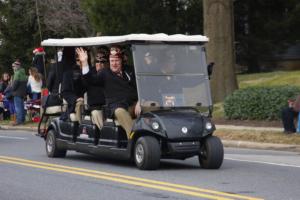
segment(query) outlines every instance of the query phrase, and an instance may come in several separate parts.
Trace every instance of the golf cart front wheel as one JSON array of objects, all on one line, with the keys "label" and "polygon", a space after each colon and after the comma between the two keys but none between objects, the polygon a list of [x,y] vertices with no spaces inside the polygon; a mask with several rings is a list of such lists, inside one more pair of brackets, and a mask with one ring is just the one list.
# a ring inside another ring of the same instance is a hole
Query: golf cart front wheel
[{"label": "golf cart front wheel", "polygon": [[146,170],[154,170],[158,168],[160,163],[160,160],[161,152],[159,143],[157,139],[153,137],[149,136],[143,136],[145,137],[141,137],[136,141],[134,151],[134,160],[136,165],[139,169]]},{"label": "golf cart front wheel", "polygon": [[218,137],[213,136],[209,136],[211,137],[206,138],[202,144],[201,143],[199,158],[199,162],[202,168],[207,169],[217,169],[221,167],[223,160],[224,156],[224,152],[223,145],[221,141]]},{"label": "golf cart front wheel", "polygon": [[48,157],[65,157],[67,151],[64,149],[59,149],[57,145],[56,138],[54,130],[49,130],[47,134],[46,141],[46,152]]}]

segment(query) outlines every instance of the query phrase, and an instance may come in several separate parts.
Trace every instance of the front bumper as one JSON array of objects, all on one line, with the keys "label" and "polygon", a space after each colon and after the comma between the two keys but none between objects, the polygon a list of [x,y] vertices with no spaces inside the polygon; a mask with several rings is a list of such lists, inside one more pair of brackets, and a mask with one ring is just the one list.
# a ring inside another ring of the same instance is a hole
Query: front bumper
[{"label": "front bumper", "polygon": [[167,142],[165,147],[162,153],[162,157],[164,158],[168,158],[183,159],[197,155],[199,155],[200,149],[200,142],[198,141],[185,141],[183,142]]}]

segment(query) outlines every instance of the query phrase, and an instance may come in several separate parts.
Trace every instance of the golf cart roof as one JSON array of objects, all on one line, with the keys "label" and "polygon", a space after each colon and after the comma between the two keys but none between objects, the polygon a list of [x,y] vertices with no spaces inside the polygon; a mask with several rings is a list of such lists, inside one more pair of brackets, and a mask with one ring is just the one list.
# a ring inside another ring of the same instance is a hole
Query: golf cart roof
[{"label": "golf cart roof", "polygon": [[132,41],[136,41],[159,42],[175,42],[173,43],[180,42],[199,42],[203,43],[208,42],[209,39],[205,36],[199,35],[183,35],[181,34],[169,35],[161,33],[159,34],[132,34],[120,36],[102,36],[98,37],[76,38],[53,39],[49,39],[42,41],[41,45],[44,46],[84,46],[107,45],[111,44],[122,43]]}]

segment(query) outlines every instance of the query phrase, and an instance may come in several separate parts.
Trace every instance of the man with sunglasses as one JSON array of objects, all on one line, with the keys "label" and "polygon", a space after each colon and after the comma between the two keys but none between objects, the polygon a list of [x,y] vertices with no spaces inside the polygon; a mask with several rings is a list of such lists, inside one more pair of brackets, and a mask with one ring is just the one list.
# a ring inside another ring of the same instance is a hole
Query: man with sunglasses
[{"label": "man with sunglasses", "polygon": [[[85,79],[83,79],[84,85],[86,86],[87,90],[87,102],[89,106],[89,111],[90,109],[91,113],[92,122],[101,130],[103,126],[103,118],[102,107],[105,103],[105,98],[103,88],[102,86],[91,84]],[[96,57],[95,67],[91,68],[90,71],[92,79],[96,79],[104,68],[107,68],[108,60],[107,52],[104,49],[100,49]]]},{"label": "man with sunglasses", "polygon": [[139,104],[137,104],[138,97],[137,96],[137,90],[136,86],[135,79],[132,74],[123,69],[123,55],[121,50],[119,46],[114,46],[110,48],[110,52],[109,59],[110,67],[101,71],[97,77],[98,78],[92,78],[91,73],[89,69],[87,52],[81,48],[77,48],[76,51],[79,56],[81,62],[83,77],[91,83],[94,84],[103,86],[105,97],[106,103],[108,108],[111,112],[111,116],[114,116],[119,122],[126,132],[128,138],[129,138],[133,124],[133,117],[139,115],[141,111]]}]

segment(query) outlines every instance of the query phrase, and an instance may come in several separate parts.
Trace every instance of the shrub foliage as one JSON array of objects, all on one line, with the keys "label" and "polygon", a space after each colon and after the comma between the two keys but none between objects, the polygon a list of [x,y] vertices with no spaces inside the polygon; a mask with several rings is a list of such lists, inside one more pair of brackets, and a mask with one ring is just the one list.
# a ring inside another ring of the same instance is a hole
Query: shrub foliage
[{"label": "shrub foliage", "polygon": [[244,119],[257,120],[273,120],[280,119],[281,109],[287,105],[287,99],[294,99],[300,92],[300,88],[292,86],[279,86],[277,87],[254,87],[242,89],[236,91],[231,95],[227,96],[224,102],[224,107],[225,117],[229,119],[239,119],[246,120]]}]

